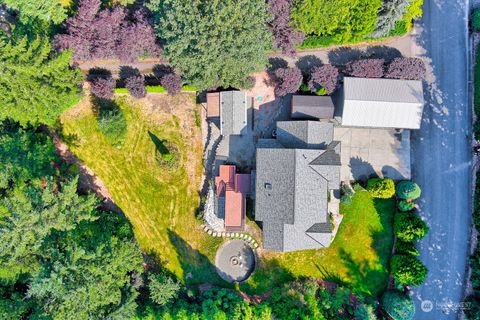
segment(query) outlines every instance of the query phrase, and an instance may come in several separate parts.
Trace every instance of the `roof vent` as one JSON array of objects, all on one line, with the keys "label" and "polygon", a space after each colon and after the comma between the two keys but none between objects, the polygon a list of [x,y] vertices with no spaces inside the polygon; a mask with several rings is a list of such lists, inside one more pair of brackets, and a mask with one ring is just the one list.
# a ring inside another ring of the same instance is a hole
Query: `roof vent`
[{"label": "roof vent", "polygon": [[264,186],[265,189],[270,191],[271,189],[272,191],[272,185],[269,183],[265,183]]}]

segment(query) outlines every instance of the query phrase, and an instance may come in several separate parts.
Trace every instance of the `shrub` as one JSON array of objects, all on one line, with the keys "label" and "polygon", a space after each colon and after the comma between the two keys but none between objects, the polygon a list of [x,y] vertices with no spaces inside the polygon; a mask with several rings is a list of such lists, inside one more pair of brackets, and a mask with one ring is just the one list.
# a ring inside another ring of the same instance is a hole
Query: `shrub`
[{"label": "shrub", "polygon": [[415,312],[415,307],[414,303],[410,297],[398,291],[394,290],[387,290],[383,295],[381,299],[382,306],[386,313],[395,320],[406,320],[413,319]]},{"label": "shrub", "polygon": [[411,255],[393,255],[391,262],[391,269],[392,277],[401,283],[405,285],[409,285],[418,286],[422,284],[427,276],[428,270],[417,258]]},{"label": "shrub", "polygon": [[392,197],[395,193],[395,185],[392,179],[386,178],[371,178],[373,179],[369,179],[367,185],[367,189],[372,197],[377,198],[387,199]]},{"label": "shrub", "polygon": [[91,81],[91,93],[96,96],[100,98],[106,99],[110,99],[113,97],[114,93],[114,89],[116,84],[114,79],[110,76],[105,78],[101,77],[98,77],[92,80]]},{"label": "shrub", "polygon": [[284,96],[288,94],[297,92],[303,80],[303,76],[299,68],[293,67],[295,68],[280,68],[275,71],[275,80],[274,78],[275,86],[275,96]]},{"label": "shrub", "polygon": [[473,12],[471,18],[471,25],[474,31],[478,32],[479,30],[480,32],[480,10],[479,8],[475,8]]},{"label": "shrub", "polygon": [[426,68],[424,62],[419,58],[411,58],[400,57],[396,58],[389,64],[385,77],[389,78],[409,80],[420,80],[424,78],[426,72]]},{"label": "shrub", "polygon": [[428,232],[429,228],[425,222],[416,214],[412,212],[405,212],[401,213],[396,213],[394,220],[394,232],[397,237],[401,240],[408,242],[416,241],[422,239]]},{"label": "shrub", "polygon": [[295,31],[290,22],[290,13],[292,2],[291,0],[268,0],[269,7],[269,11],[273,18],[270,24],[270,28],[274,37],[273,43],[275,48],[281,49],[284,54],[292,57],[296,56],[296,44],[301,44],[305,37],[303,33]]},{"label": "shrub", "polygon": [[136,75],[130,77],[126,79],[125,84],[126,87],[131,95],[136,98],[142,98],[146,96],[145,84],[145,80],[143,75]]},{"label": "shrub", "polygon": [[395,244],[395,250],[396,254],[403,254],[408,255],[419,256],[420,254],[417,248],[416,249],[412,242],[406,242],[401,240],[397,240]]},{"label": "shrub", "polygon": [[344,184],[342,186],[342,190],[343,194],[340,201],[342,202],[340,203],[347,205],[351,204],[353,196],[354,196],[355,192],[352,188],[351,186]]},{"label": "shrub", "polygon": [[398,204],[398,209],[403,212],[410,211],[414,209],[415,207],[415,205],[413,201],[401,200]]},{"label": "shrub", "polygon": [[406,27],[407,31],[409,31],[413,26],[413,19],[414,19],[421,16],[423,12],[422,9],[423,1],[425,0],[412,0],[407,8],[406,12],[402,19]]},{"label": "shrub", "polygon": [[369,78],[379,78],[383,77],[384,73],[384,59],[361,59],[359,60],[351,61],[347,63],[345,72],[349,75],[354,77]]},{"label": "shrub", "polygon": [[480,296],[470,295],[465,300],[465,307],[463,310],[465,314],[467,320],[479,320],[480,318]]},{"label": "shrub", "polygon": [[148,274],[150,297],[152,301],[159,305],[165,305],[169,303],[173,299],[177,297],[181,287],[179,283],[166,276],[162,274]]},{"label": "shrub", "polygon": [[324,89],[325,94],[332,94],[336,90],[339,76],[339,72],[337,68],[331,65],[324,65],[313,68],[308,83],[310,90],[317,93],[319,90]]},{"label": "shrub", "polygon": [[397,196],[401,199],[409,199],[414,200],[420,197],[421,193],[421,190],[419,186],[415,183],[411,181],[403,181],[399,183],[398,182],[396,189]]},{"label": "shrub", "polygon": [[182,88],[182,80],[180,75],[173,73],[163,75],[160,81],[161,85],[166,89],[169,94],[174,95],[180,93]]},{"label": "shrub", "polygon": [[478,245],[477,246],[477,247],[472,255],[470,256],[469,261],[470,266],[472,270],[471,279],[472,287],[474,291],[477,295],[480,295],[480,249]]}]

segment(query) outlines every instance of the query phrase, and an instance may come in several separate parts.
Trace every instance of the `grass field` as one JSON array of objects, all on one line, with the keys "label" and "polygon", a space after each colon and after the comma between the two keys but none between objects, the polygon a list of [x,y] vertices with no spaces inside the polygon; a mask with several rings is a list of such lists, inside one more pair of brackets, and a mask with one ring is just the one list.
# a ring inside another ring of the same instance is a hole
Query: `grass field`
[{"label": "grass field", "polygon": [[[210,237],[200,229],[201,222],[194,217],[198,202],[197,190],[200,184],[202,150],[197,108],[194,95],[184,94],[173,96],[157,94],[141,100],[131,100],[126,96],[117,97],[116,101],[128,127],[120,145],[116,148],[100,129],[89,102],[85,100],[79,105],[62,116],[64,134],[76,138],[69,140],[71,150],[104,182],[116,204],[122,209],[133,225],[138,241],[145,251],[154,255],[172,272],[188,284],[212,283],[217,285],[228,286],[216,274],[212,262],[221,240]],[[359,292],[375,295],[383,290],[387,282],[387,268],[392,242],[392,222],[395,206],[394,200],[373,200],[366,191],[356,192],[351,204],[340,206],[344,217],[336,238],[329,249],[315,250],[284,254],[261,253],[256,271],[246,283],[241,284],[241,289],[249,293],[262,293],[292,279],[312,277],[344,282]],[[156,153],[158,142],[169,144],[175,144],[178,148],[178,166],[169,167],[157,162]]]},{"label": "grass field", "polygon": [[[181,279],[189,283],[212,282],[222,284],[209,262],[214,256],[219,240],[206,235],[201,229],[195,213],[198,203],[197,187],[201,174],[201,152],[200,130],[195,124],[195,114],[197,107],[194,95],[181,94],[174,97],[161,95],[152,103],[135,103],[127,97],[118,97],[116,101],[127,123],[127,130],[121,147],[114,147],[101,131],[88,100],[84,100],[80,105],[61,116],[65,135],[76,137],[69,145],[75,155],[94,171],[97,176],[104,182],[116,204],[121,208],[133,225],[137,239],[145,252],[153,254]],[[156,156],[156,145],[153,137],[177,145],[179,152],[179,165],[172,168],[158,163]],[[171,108],[172,112],[167,112],[164,108]]]}]

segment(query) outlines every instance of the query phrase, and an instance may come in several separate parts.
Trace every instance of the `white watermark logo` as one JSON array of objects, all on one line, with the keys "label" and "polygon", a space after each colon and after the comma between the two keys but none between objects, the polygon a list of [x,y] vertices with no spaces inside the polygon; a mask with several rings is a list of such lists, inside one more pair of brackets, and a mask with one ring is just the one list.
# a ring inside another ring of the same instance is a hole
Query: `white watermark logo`
[{"label": "white watermark logo", "polygon": [[434,306],[434,304],[429,300],[425,300],[421,302],[421,310],[424,312],[431,312],[433,310]]}]

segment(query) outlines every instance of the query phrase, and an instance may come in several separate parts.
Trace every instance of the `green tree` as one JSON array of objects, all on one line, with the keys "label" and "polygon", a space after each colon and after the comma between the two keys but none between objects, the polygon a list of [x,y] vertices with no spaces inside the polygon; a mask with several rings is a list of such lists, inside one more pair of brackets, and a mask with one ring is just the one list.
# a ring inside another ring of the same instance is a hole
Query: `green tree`
[{"label": "green tree", "polygon": [[395,185],[392,179],[386,178],[383,179],[379,178],[368,179],[367,189],[372,197],[376,198],[380,198],[387,199],[392,197],[395,193]]},{"label": "green tree", "polygon": [[160,305],[164,305],[168,304],[171,300],[176,298],[181,288],[180,284],[169,277],[163,274],[149,274],[148,278],[149,280],[149,285],[150,297],[156,304]]},{"label": "green tree", "polygon": [[423,238],[428,232],[429,228],[425,222],[416,214],[412,212],[403,212],[399,213],[396,213],[394,220],[394,232],[398,239],[406,242],[410,242],[419,240]]},{"label": "green tree", "polygon": [[0,135],[0,188],[8,188],[9,184],[13,183],[22,184],[28,181],[55,174],[55,170],[52,164],[58,161],[58,156],[56,155],[54,146],[52,141],[46,134],[36,133],[32,130],[25,130],[13,125],[13,128],[8,128],[8,124],[0,125],[0,132],[3,128],[4,133]]},{"label": "green tree", "polygon": [[411,181],[401,181],[401,182],[397,184],[396,190],[397,196],[401,199],[409,199],[414,200],[420,197],[421,193],[421,190],[419,186],[415,183]]},{"label": "green tree", "polygon": [[299,29],[307,35],[314,35],[328,37],[333,37],[336,42],[342,43],[354,40],[360,40],[374,31],[378,12],[382,3],[382,0],[339,0],[335,1],[325,0],[295,0],[292,15],[295,27]]},{"label": "green tree", "polygon": [[408,211],[410,211],[414,209],[415,207],[415,205],[413,201],[401,200],[398,204],[398,209],[403,212]]},{"label": "green tree", "polygon": [[70,66],[71,53],[65,52],[58,55],[54,54],[47,38],[38,37],[30,42],[25,36],[18,40],[14,37],[9,38],[0,32],[0,77],[0,106],[0,120],[10,118],[24,126],[29,123],[33,125],[42,124],[52,125],[60,114],[78,101],[80,92],[81,74],[79,70]]},{"label": "green tree", "polygon": [[80,196],[76,195],[77,187],[77,179],[63,184],[59,188],[55,183],[50,183],[44,188],[37,186],[22,186],[9,191],[6,196],[0,199],[0,278],[7,279],[16,279],[19,274],[29,272],[33,273],[37,272],[41,265],[41,259],[46,256],[45,247],[51,239],[52,233],[73,230],[83,221],[91,221],[95,219],[95,210],[98,200],[93,196]]},{"label": "green tree", "polygon": [[0,0],[0,4],[5,3],[9,7],[16,10],[20,12],[20,19],[25,23],[31,23],[32,20],[39,19],[41,21],[49,23],[52,22],[55,24],[59,24],[64,21],[67,17],[66,10],[62,5],[60,0]]},{"label": "green tree", "polygon": [[398,291],[394,290],[389,290],[384,293],[381,299],[381,302],[384,310],[395,320],[412,320],[415,312],[415,305],[410,297]]},{"label": "green tree", "polygon": [[428,270],[416,257],[409,255],[394,255],[391,260],[391,269],[392,277],[399,282],[405,285],[412,285],[417,286],[421,285],[427,276]]},{"label": "green tree", "polygon": [[266,23],[270,18],[267,12],[267,3],[263,0],[226,0],[222,1],[200,0],[185,1],[181,0],[151,0],[146,6],[154,13],[156,33],[164,44],[164,54],[170,64],[181,70],[183,78],[191,85],[204,89],[215,86],[243,88],[251,86],[251,80],[247,77],[252,73],[263,68],[267,65],[266,48],[272,44],[272,36],[268,31]]}]

